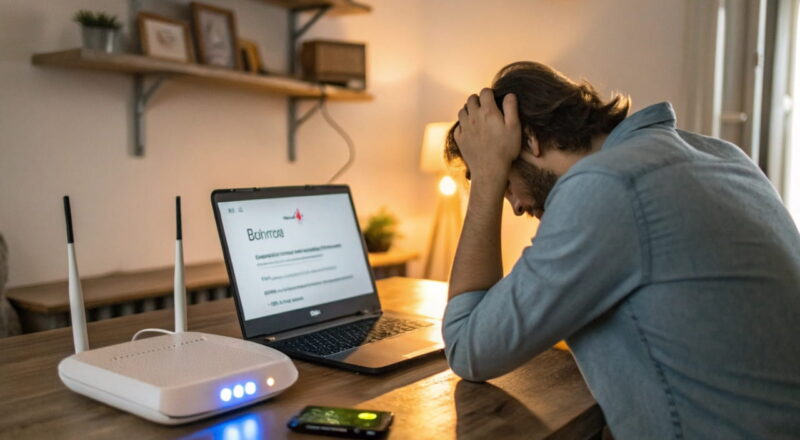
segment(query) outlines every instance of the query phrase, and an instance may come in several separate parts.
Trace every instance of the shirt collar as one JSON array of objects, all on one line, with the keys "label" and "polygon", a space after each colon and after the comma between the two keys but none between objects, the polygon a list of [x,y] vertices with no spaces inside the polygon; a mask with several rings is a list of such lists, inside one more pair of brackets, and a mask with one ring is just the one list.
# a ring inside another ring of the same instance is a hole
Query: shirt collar
[{"label": "shirt collar", "polygon": [[612,147],[626,139],[630,134],[637,130],[658,124],[665,124],[671,128],[675,128],[676,116],[670,102],[662,102],[647,107],[633,114],[625,119],[614,128],[604,143],[602,148]]}]

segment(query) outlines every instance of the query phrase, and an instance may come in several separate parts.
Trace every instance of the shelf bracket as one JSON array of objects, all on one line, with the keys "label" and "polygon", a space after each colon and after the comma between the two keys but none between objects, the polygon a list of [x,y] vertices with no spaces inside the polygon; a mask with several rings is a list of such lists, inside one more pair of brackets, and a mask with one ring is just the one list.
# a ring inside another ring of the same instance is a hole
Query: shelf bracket
[{"label": "shelf bracket", "polygon": [[[288,158],[290,162],[294,162],[296,159],[296,135],[299,127],[318,111],[321,107],[323,98],[310,98],[288,97]],[[301,100],[307,100],[309,99],[317,99],[320,101],[310,109],[305,112],[302,116],[298,117],[298,105]]]},{"label": "shelf bracket", "polygon": [[[297,8],[289,10],[289,33],[288,37],[289,74],[295,74],[297,65],[297,46],[300,38],[327,12],[331,9],[331,5],[321,5],[302,8]],[[299,24],[299,16],[305,12],[312,12],[314,13],[308,21],[300,27]]]},{"label": "shelf bracket", "polygon": [[[331,5],[320,5],[301,8],[296,8],[289,11],[288,65],[289,73],[294,76],[297,72],[297,55],[298,43],[301,37],[327,12],[331,9]],[[302,124],[308,120],[319,108],[319,104],[310,109],[302,116],[298,118],[298,105],[301,100],[317,98],[310,98],[288,97],[288,160],[293,163],[296,159],[296,137],[297,131]],[[313,12],[313,15],[301,27],[299,23],[300,14],[305,12]]]},{"label": "shelf bracket", "polygon": [[155,93],[161,86],[165,78],[161,75],[157,76],[149,86],[145,84],[145,74],[134,74],[134,91],[133,112],[134,136],[133,155],[139,157],[144,156],[146,142],[145,141],[145,111],[149,101]]}]

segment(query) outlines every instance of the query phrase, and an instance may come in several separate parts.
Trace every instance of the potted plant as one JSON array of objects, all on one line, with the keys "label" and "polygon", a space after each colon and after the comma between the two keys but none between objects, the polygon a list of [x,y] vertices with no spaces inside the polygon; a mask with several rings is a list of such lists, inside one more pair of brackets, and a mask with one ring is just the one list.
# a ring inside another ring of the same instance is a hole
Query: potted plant
[{"label": "potted plant", "polygon": [[381,208],[378,212],[367,219],[366,225],[363,230],[363,235],[369,252],[387,252],[391,246],[394,239],[399,236],[396,230],[398,223],[397,218],[392,214],[388,212],[385,208]]},{"label": "potted plant", "polygon": [[117,21],[117,17],[108,15],[102,12],[96,13],[86,10],[80,10],[74,15],[74,20],[82,25],[82,32],[83,48],[87,49],[98,50],[110,53],[118,52],[120,45],[120,34],[121,24]]}]

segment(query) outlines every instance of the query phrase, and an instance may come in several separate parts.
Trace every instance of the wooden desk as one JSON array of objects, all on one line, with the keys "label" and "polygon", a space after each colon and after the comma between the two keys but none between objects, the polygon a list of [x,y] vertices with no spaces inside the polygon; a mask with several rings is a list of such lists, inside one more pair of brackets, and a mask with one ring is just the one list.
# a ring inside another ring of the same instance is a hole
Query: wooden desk
[{"label": "wooden desk", "polygon": [[[126,272],[114,272],[106,275],[82,278],[82,286],[88,322],[172,307],[173,277],[173,266],[160,268]],[[7,290],[7,296],[19,313],[24,333],[61,328],[69,325],[69,307],[66,280],[12,288]],[[226,268],[223,260],[208,263],[190,264],[185,265],[185,279],[188,303],[193,304],[226,298],[231,296]],[[369,253],[368,258],[377,279],[393,276],[406,276],[406,263],[417,258],[419,253],[407,251],[392,251],[381,253]]]},{"label": "wooden desk", "polygon": [[[68,391],[57,377],[57,363],[72,352],[71,329],[64,329],[0,339],[0,437],[9,439],[106,438],[160,439],[164,438],[219,439],[232,438],[249,439],[322,438],[291,433],[285,426],[289,418],[307,404],[370,408],[395,412],[396,418],[389,439],[414,439],[559,438],[582,439],[595,437],[603,425],[602,413],[587,389],[569,353],[552,349],[535,358],[519,370],[487,383],[471,383],[460,380],[449,370],[442,355],[432,356],[382,376],[361,375],[295,360],[300,375],[296,384],[279,397],[228,414],[178,427],[157,425]],[[403,278],[391,278],[378,282],[379,295],[385,308],[440,317],[446,302],[446,287],[444,283]],[[127,341],[137,329],[147,327],[171,328],[172,324],[171,310],[152,312],[89,323],[90,344],[96,347]],[[189,306],[189,329],[237,337],[241,336],[232,300],[228,299]]]}]

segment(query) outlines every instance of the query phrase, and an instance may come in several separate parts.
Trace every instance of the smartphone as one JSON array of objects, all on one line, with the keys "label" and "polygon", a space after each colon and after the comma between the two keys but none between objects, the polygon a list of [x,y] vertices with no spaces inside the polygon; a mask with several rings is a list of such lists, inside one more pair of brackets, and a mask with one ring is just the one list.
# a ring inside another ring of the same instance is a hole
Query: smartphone
[{"label": "smartphone", "polygon": [[315,406],[307,406],[289,421],[288,426],[291,430],[299,432],[351,438],[378,438],[386,434],[393,420],[392,412],[346,408]]}]

